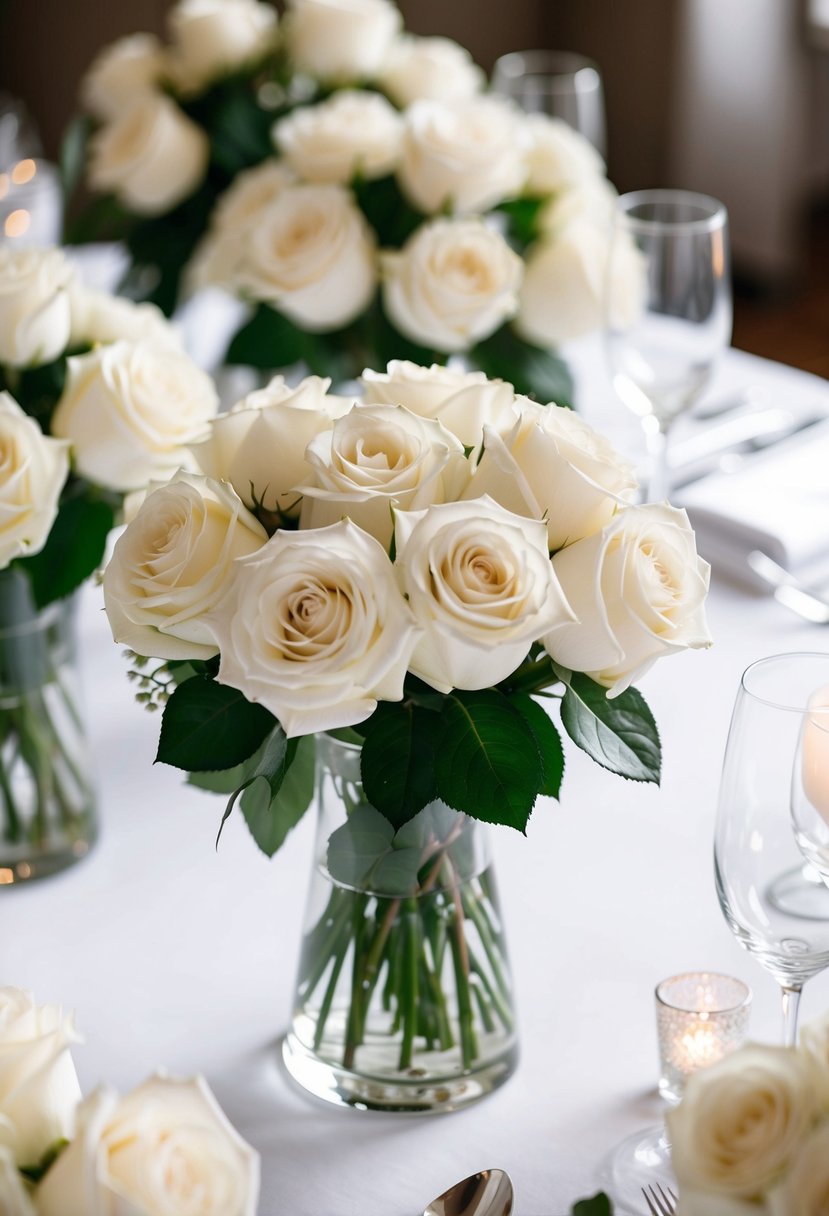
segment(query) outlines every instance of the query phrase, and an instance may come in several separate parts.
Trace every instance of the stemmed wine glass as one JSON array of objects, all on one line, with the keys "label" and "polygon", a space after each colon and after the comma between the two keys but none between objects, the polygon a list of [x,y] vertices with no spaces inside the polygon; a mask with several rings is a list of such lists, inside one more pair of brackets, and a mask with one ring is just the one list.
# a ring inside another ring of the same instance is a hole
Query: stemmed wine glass
[{"label": "stemmed wine glass", "polygon": [[829,921],[819,910],[795,912],[786,897],[794,877],[800,879],[804,860],[820,863],[829,880],[829,859],[825,819],[829,814],[829,653],[779,655],[755,662],[743,675],[734,710],[725,755],[715,838],[715,869],[717,892],[724,915],[737,939],[779,983],[783,994],[784,1041],[788,1046],[796,1042],[798,1005],[804,982],[829,966]]},{"label": "stemmed wine glass", "polygon": [[669,487],[667,446],[672,425],[678,416],[689,409],[708,383],[718,357],[731,341],[732,315],[727,214],[723,204],[708,196],[680,190],[645,190],[623,195],[617,200],[610,243],[605,299],[605,350],[615,389],[624,402],[641,419],[652,464],[645,501],[661,501],[668,496]]},{"label": "stemmed wine glass", "polygon": [[560,118],[590,141],[604,159],[606,155],[606,132],[604,94],[601,73],[595,61],[575,53],[546,50],[514,51],[501,56],[495,62],[492,75],[492,88],[494,92],[510,98],[528,113],[541,113]]}]

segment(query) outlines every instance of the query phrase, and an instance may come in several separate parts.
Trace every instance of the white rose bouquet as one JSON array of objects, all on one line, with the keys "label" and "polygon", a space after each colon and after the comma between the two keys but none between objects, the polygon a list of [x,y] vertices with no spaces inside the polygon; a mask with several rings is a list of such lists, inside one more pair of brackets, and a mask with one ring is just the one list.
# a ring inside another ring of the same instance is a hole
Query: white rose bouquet
[{"label": "white rose bouquet", "polygon": [[[607,221],[613,198],[601,159],[589,143],[559,120],[525,115],[503,99],[482,93],[484,76],[464,49],[449,39],[416,37],[401,31],[401,16],[390,0],[291,0],[279,26],[273,8],[259,0],[182,0],[170,11],[168,47],[139,34],[101,51],[83,83],[82,99],[91,117],[73,128],[66,148],[77,173],[86,161],[88,183],[101,194],[74,232],[73,240],[108,232],[125,240],[133,261],[128,287],[172,312],[181,291],[216,284],[250,304],[250,317],[231,341],[225,360],[270,371],[296,364],[340,382],[399,357],[426,365],[460,353],[490,377],[506,379],[537,400],[567,403],[573,390],[566,368],[552,348],[600,325]],[[634,252],[616,287],[627,306],[636,306],[641,272]]]}]

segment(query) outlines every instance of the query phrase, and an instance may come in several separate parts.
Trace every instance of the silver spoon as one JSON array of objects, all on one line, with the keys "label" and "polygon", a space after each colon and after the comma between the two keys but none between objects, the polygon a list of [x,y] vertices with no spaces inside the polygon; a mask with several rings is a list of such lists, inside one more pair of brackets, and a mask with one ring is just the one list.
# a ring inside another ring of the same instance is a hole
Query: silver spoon
[{"label": "silver spoon", "polygon": [[513,1206],[514,1191],[509,1175],[503,1169],[492,1169],[479,1172],[457,1183],[431,1202],[424,1211],[423,1216],[510,1216]]}]

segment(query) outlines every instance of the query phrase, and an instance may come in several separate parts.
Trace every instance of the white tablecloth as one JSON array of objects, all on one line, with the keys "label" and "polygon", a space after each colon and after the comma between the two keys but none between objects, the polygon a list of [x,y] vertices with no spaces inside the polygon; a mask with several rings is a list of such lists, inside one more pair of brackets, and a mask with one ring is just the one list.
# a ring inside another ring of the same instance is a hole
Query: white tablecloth
[{"label": "white tablecloth", "polygon": [[[523,1051],[520,1069],[505,1087],[474,1108],[442,1118],[383,1116],[331,1109],[294,1091],[277,1064],[277,1041],[288,1017],[310,859],[312,820],[308,815],[272,862],[259,853],[237,814],[213,851],[222,801],[186,787],[177,771],[152,764],[159,721],[135,705],[119,649],[111,643],[98,589],[86,590],[81,633],[89,722],[97,762],[102,828],[100,842],[86,862],[42,884],[0,890],[0,982],[32,988],[39,999],[75,1008],[86,1042],[74,1053],[85,1091],[105,1079],[126,1091],[159,1065],[178,1075],[204,1071],[231,1120],[263,1156],[262,1216],[412,1216],[453,1180],[494,1164],[508,1169],[517,1187],[517,1216],[562,1216],[573,1200],[597,1190],[599,1162],[619,1140],[659,1117],[653,990],[658,979],[686,969],[718,969],[741,976],[754,987],[753,1032],[760,1039],[778,1041],[781,1019],[775,983],[735,942],[720,913],[713,885],[711,843],[720,766],[737,679],[748,662],[771,653],[798,649],[829,650],[829,632],[801,622],[776,603],[715,579],[709,605],[715,648],[660,663],[640,686],[657,716],[665,747],[662,788],[645,787],[608,775],[569,746],[562,802],[540,801],[526,837],[497,828],[497,865],[513,958]],[[732,351],[723,365],[717,392],[751,380],[786,398],[829,402],[829,385]],[[636,438],[635,425],[614,402],[589,348],[580,354],[587,416],[613,418],[624,441]],[[829,1009],[829,973],[806,985],[803,1017]]]}]

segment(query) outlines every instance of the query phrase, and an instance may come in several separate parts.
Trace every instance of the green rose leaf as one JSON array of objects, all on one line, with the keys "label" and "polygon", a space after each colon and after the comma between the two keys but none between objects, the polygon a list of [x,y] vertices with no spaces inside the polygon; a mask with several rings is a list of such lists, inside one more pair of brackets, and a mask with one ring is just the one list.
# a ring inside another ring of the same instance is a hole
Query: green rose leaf
[{"label": "green rose leaf", "polygon": [[554,403],[563,406],[571,406],[573,399],[573,381],[565,362],[548,350],[540,348],[521,339],[509,326],[505,326],[472,349],[471,354],[472,361],[490,378],[500,378],[512,383],[517,393],[529,396],[543,404]]},{"label": "green rose leaf", "polygon": [[208,677],[193,677],[176,687],[164,709],[156,762],[163,762],[185,770],[198,771],[230,768],[241,763],[254,753],[274,727],[275,720],[268,710],[247,700],[238,690],[220,684]]},{"label": "green rose leaf", "polygon": [[661,746],[657,727],[650,709],[639,692],[631,686],[615,698],[608,698],[606,689],[581,673],[569,673],[558,670],[558,674],[567,687],[561,705],[562,723],[570,738],[599,765],[628,779],[659,784],[661,768]]},{"label": "green rose leaf", "polygon": [[250,321],[239,330],[231,341],[224,359],[225,363],[246,365],[265,370],[286,366],[305,359],[306,338],[302,331],[285,317],[264,303],[260,303]]},{"label": "green rose leaf", "polygon": [[314,738],[310,736],[286,741],[280,727],[269,739],[252,781],[241,794],[240,806],[251,834],[261,850],[271,857],[279,849],[290,831],[301,820],[311,801],[314,787]]},{"label": "green rose leaf", "polygon": [[66,501],[60,508],[43,549],[34,556],[19,560],[14,564],[26,573],[30,580],[35,603],[41,609],[50,603],[68,595],[98,569],[103,560],[107,537],[114,524],[113,508],[105,501],[79,497]]},{"label": "green rose leaf", "polygon": [[371,717],[363,724],[366,732],[361,755],[361,775],[366,798],[396,828],[400,827],[437,796],[434,770],[439,718],[434,712],[406,702],[381,702]]},{"label": "green rose leaf", "polygon": [[444,709],[440,716],[440,745],[436,750],[436,772],[438,796],[450,806],[482,821],[508,825],[524,833],[537,795],[544,782],[544,771],[535,736],[526,720],[501,692],[490,689],[476,692],[455,691],[447,696]]},{"label": "green rose leaf", "polygon": [[357,177],[352,186],[360,209],[377,235],[379,244],[384,247],[399,248],[423,222],[424,218],[408,201],[403,194],[394,175],[370,180]]},{"label": "green rose leaf", "polygon": [[535,738],[543,768],[543,783],[538,792],[557,799],[559,797],[565,762],[563,746],[560,734],[543,707],[528,694],[514,693],[509,696],[510,703],[523,716]]},{"label": "green rose leaf", "polygon": [[512,199],[502,203],[496,208],[507,216],[509,228],[509,235],[522,246],[528,246],[538,235],[538,222],[539,214],[549,200],[545,198],[524,197],[517,199]]},{"label": "green rose leaf", "polygon": [[610,1201],[606,1194],[601,1192],[590,1198],[578,1201],[574,1205],[571,1212],[571,1216],[612,1216],[613,1209]]},{"label": "green rose leaf", "polygon": [[334,831],[329,839],[327,861],[329,871],[334,880],[354,888],[402,897],[413,892],[417,886],[419,865],[422,854],[421,846],[402,835],[398,837],[385,817],[370,805],[360,805],[352,811],[343,825]]}]

